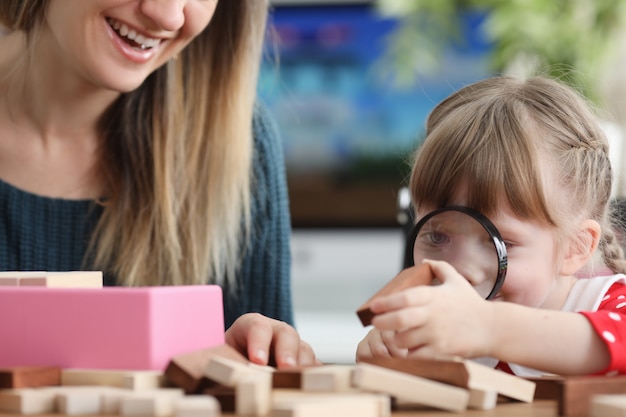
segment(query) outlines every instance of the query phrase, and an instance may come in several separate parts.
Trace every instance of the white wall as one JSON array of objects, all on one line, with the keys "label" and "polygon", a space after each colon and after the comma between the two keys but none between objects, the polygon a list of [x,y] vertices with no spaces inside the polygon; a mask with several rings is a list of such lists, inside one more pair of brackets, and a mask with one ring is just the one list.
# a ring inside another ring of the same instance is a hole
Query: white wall
[{"label": "white wall", "polygon": [[369,329],[362,326],[356,314],[357,309],[401,270],[404,247],[404,239],[402,229],[388,230],[373,229],[371,230],[294,230],[292,238],[292,253],[293,259],[292,280],[296,327],[304,340],[311,344],[320,360],[326,363],[354,363],[357,344],[365,335]]}]

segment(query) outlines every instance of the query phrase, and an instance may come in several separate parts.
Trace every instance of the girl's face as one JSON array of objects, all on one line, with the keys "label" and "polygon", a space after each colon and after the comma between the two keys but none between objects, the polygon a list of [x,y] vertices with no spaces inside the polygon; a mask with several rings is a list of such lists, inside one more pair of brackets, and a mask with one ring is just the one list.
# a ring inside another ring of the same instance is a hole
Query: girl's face
[{"label": "girl's face", "polygon": [[131,91],[139,86],[152,72],[172,58],[208,26],[215,11],[217,0],[50,0],[44,31],[36,48],[36,55],[44,60],[44,67],[59,74],[71,73],[98,87],[123,92]]},{"label": "girl's face", "polygon": [[497,217],[490,219],[496,226],[507,245],[508,267],[505,281],[499,294],[496,299],[539,308],[560,308],[560,305],[555,305],[561,292],[559,286],[564,280],[559,280],[558,271],[558,259],[556,239],[552,230],[548,227],[535,222],[524,221],[516,217],[508,210],[501,210]]},{"label": "girl's face", "polygon": [[[547,226],[535,222],[522,220],[515,216],[505,204],[499,211],[497,216],[489,216],[489,220],[496,226],[507,246],[508,265],[506,277],[503,285],[495,300],[506,301],[528,306],[540,308],[559,309],[564,299],[570,280],[559,279],[559,255],[557,251],[557,243],[553,230]],[[451,205],[467,205],[464,191],[452,201]],[[428,212],[417,213],[419,218]],[[494,251],[494,265],[496,260]]]}]

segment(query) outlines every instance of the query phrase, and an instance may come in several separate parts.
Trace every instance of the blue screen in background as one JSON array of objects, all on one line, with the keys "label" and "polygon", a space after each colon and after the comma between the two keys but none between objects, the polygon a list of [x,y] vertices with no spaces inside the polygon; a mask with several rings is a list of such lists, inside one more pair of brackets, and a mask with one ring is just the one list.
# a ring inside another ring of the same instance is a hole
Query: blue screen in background
[{"label": "blue screen in background", "polygon": [[[383,75],[386,65],[382,58],[385,52],[387,36],[396,25],[394,20],[380,18],[372,5],[362,4],[345,6],[329,5],[287,6],[273,8],[270,25],[276,36],[274,42],[268,37],[265,61],[261,70],[260,95],[275,117],[283,140],[289,183],[294,195],[299,193],[294,188],[312,178],[330,183],[339,181],[344,190],[352,184],[386,183],[391,187],[399,188],[408,170],[407,159],[422,139],[425,120],[432,108],[455,89],[489,75],[488,58],[488,45],[480,36],[480,16],[466,16],[467,28],[459,45],[450,45],[443,54],[443,65],[436,75],[420,74],[410,85],[402,87]],[[297,225],[297,212],[293,218]],[[299,206],[296,200],[291,206]]]}]

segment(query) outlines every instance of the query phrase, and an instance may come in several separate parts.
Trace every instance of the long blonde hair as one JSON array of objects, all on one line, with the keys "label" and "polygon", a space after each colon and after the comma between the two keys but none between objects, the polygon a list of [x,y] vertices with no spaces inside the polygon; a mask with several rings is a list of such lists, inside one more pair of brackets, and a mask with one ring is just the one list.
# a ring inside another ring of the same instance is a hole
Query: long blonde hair
[{"label": "long blonde hair", "polygon": [[[235,284],[235,274],[249,234],[251,197],[252,123],[257,80],[268,8],[267,0],[228,0],[218,2],[214,17],[208,27],[174,59],[158,69],[135,91],[121,95],[102,117],[100,123],[102,165],[108,192],[103,201],[103,212],[92,238],[85,262],[116,277],[120,285],[141,285],[198,284],[210,282]],[[12,29],[34,32],[44,23],[47,0],[4,0],[0,5],[0,21]]]},{"label": "long blonde hair", "polygon": [[[414,205],[433,208],[449,205],[460,188],[470,183],[467,205],[488,215],[495,215],[504,201],[519,218],[537,221],[554,229],[556,237],[564,240],[572,235],[577,220],[588,218],[598,221],[602,229],[600,247],[605,264],[617,272],[626,272],[626,262],[611,222],[610,199],[612,177],[607,141],[589,106],[575,91],[554,80],[539,77],[523,80],[506,77],[493,77],[470,85],[452,94],[433,110],[427,121],[427,137],[417,152],[411,177],[411,191]],[[546,178],[554,179],[556,184],[546,184]]]}]

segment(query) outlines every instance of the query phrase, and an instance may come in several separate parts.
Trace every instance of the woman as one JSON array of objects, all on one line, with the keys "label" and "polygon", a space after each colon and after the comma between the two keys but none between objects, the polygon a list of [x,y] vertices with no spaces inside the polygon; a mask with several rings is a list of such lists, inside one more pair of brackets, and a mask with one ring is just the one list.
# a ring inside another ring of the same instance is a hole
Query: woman
[{"label": "woman", "polygon": [[[224,287],[227,338],[260,364],[268,361],[270,343],[278,365],[314,361],[313,353],[288,324],[292,321],[289,281],[289,217],[282,158],[273,127],[260,107],[255,106],[255,92],[267,12],[266,0],[11,0],[0,3],[0,21],[7,29],[0,39],[0,198],[0,268],[6,270],[57,270],[96,269],[104,271],[106,285],[174,285],[216,283]],[[253,315],[239,316],[251,310],[272,318]]]}]

